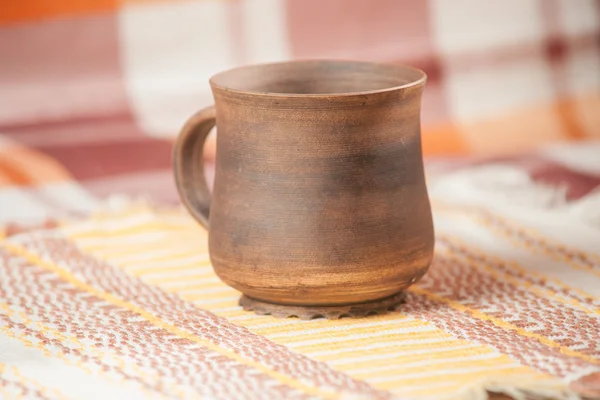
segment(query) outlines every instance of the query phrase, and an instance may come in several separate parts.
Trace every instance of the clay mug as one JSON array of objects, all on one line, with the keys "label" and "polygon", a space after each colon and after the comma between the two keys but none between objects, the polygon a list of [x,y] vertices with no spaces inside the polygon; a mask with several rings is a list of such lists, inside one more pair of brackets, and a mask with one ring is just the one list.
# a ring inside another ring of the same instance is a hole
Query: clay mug
[{"label": "clay mug", "polygon": [[[434,235],[431,211],[424,175],[420,133],[420,104],[427,75],[413,67],[349,61],[311,60],[245,66],[216,74],[209,80],[215,103],[192,116],[182,129],[174,148],[174,171],[180,198],[187,209],[207,230],[211,263],[220,279],[252,299],[272,304],[304,306],[337,306],[381,300],[401,292],[425,274],[433,257]],[[212,196],[205,180],[202,158],[203,143],[215,123],[217,127],[216,165]]]}]

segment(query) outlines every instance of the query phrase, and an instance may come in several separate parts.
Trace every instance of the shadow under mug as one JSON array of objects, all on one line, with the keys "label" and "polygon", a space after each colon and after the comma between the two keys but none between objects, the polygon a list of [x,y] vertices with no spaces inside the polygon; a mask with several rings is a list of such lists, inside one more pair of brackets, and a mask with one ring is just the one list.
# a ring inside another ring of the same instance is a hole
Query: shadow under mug
[{"label": "shadow under mug", "polygon": [[[350,61],[319,60],[315,61],[296,61],[247,66],[218,73],[210,79],[215,104],[194,114],[182,129],[174,149],[174,172],[179,193],[185,207],[209,232],[209,252],[213,268],[222,281],[251,298],[273,304],[311,306],[332,306],[362,303],[384,299],[401,292],[425,274],[432,260],[434,245],[434,228],[424,174],[420,132],[421,97],[427,75],[413,67]],[[216,124],[218,130],[214,188],[211,196],[204,177],[202,151],[206,137]]]}]

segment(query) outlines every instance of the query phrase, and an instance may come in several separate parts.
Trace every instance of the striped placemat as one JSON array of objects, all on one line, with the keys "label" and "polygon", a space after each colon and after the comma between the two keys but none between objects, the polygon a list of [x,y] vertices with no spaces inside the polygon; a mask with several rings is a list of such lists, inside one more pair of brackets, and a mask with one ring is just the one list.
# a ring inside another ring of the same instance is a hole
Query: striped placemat
[{"label": "striped placemat", "polygon": [[[159,210],[144,204],[132,204],[80,221],[9,236],[0,245],[0,393],[8,397],[23,393],[29,398],[392,398],[423,399],[458,398],[486,398],[486,389],[516,394],[533,393],[559,399],[577,398],[569,383],[600,370],[600,234],[599,226],[583,222],[571,206],[561,209],[494,204],[485,207],[468,199],[470,179],[458,174],[450,178],[463,183],[462,200],[445,191],[443,182],[431,186],[437,238],[435,260],[428,274],[409,290],[407,303],[397,312],[360,319],[322,320],[277,319],[245,312],[237,304],[239,293],[220,282],[210,266],[205,233],[182,209]],[[599,196],[586,197],[585,201],[596,206]],[[531,192],[528,201],[540,203]]]}]

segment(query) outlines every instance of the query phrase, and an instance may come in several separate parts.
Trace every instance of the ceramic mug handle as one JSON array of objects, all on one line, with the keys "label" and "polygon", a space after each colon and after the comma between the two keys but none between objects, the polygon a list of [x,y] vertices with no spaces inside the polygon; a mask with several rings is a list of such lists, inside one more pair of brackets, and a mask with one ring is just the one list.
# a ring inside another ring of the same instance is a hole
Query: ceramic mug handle
[{"label": "ceramic mug handle", "polygon": [[176,141],[173,153],[173,164],[176,186],[184,205],[194,218],[208,230],[211,198],[204,172],[203,147],[211,130],[216,124],[214,105],[201,110],[188,119]]}]

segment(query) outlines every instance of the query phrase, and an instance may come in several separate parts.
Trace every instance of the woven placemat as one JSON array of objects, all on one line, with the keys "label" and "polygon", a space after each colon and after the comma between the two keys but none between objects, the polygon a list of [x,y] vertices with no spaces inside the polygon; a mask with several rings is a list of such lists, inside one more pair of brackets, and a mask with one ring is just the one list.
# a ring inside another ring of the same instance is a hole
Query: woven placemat
[{"label": "woven placemat", "polygon": [[[243,310],[250,307],[260,312],[256,303],[241,302],[239,293],[219,281],[211,267],[207,251],[206,233],[182,209],[159,211],[142,203],[100,214],[90,219],[16,234],[3,239],[0,248],[0,316],[3,326],[0,335],[0,377],[3,393],[25,388],[39,398],[102,396],[112,398],[195,398],[198,394],[210,398],[245,398],[258,392],[261,398],[433,398],[480,399],[492,392],[506,393],[514,397],[569,399],[592,393],[600,364],[599,296],[595,292],[600,285],[600,256],[593,248],[599,233],[575,220],[562,219],[563,230],[536,223],[540,215],[505,213],[490,208],[458,206],[433,199],[437,238],[435,262],[424,278],[380,309],[386,313],[337,319],[274,318]],[[398,302],[402,303],[391,312],[387,308]]]}]

